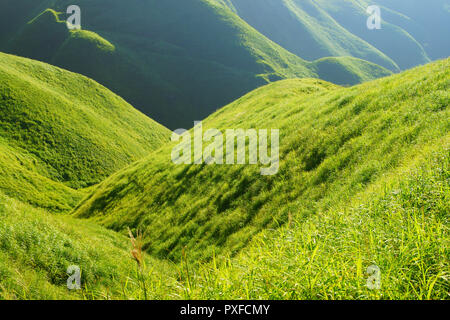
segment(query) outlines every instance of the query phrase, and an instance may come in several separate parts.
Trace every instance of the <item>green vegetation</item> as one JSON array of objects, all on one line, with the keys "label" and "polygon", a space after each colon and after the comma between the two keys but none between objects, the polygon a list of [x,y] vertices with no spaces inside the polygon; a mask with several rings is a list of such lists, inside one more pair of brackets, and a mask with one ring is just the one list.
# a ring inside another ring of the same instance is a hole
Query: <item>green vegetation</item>
[{"label": "green vegetation", "polygon": [[[277,230],[267,230],[254,238],[245,251],[233,258],[215,257],[210,263],[190,264],[186,258],[176,265],[148,257],[141,271],[134,266],[129,252],[130,246],[125,238],[91,223],[67,217],[56,217],[0,195],[0,297],[4,299],[144,299],[302,299],[448,299],[449,247],[449,143],[448,138],[443,145],[425,150],[411,169],[402,168],[366,190],[354,196],[351,202],[305,218],[297,216]],[[67,267],[74,264],[80,266],[82,271],[82,291],[70,291],[66,289]],[[369,275],[365,272],[368,266],[375,264],[381,269],[381,290],[370,290],[365,286]]]},{"label": "green vegetation", "polygon": [[[374,0],[125,0],[1,0],[0,5],[0,50],[16,55],[0,53],[0,299],[449,299],[450,255],[449,219],[450,173],[450,79],[449,38],[441,33],[449,28],[450,5],[447,0]],[[277,175],[261,176],[261,165],[174,165],[169,131],[152,118],[171,128],[192,127],[193,121],[203,119],[203,129],[280,129],[280,161]],[[382,5],[382,30],[371,31],[366,28],[367,5]],[[65,9],[74,3],[82,8],[82,30],[67,30]],[[68,290],[68,266],[81,268],[81,290]],[[380,270],[380,289],[368,289],[369,265]],[[445,59],[395,75],[398,71],[443,58]]]},{"label": "green vegetation", "polygon": [[52,180],[46,176],[47,168],[37,160],[35,156],[22,149],[10,146],[4,139],[0,137],[0,189],[6,194],[14,198],[31,204],[35,206],[45,208],[53,212],[65,211],[69,211],[79,202],[86,192],[75,190],[59,182]]},{"label": "green vegetation", "polygon": [[89,79],[43,63],[0,53],[0,147],[2,151],[0,155],[0,189],[10,196],[54,211],[68,210],[73,207],[82,195],[77,189],[88,187],[99,182],[117,170],[146,155],[168,140],[170,131],[140,113],[122,99],[100,85]]},{"label": "green vegetation", "polygon": [[[144,121],[142,126],[166,131],[141,115],[104,88],[85,78],[45,64],[2,54],[0,58],[2,115],[17,118],[2,122],[0,140],[0,298],[7,299],[409,299],[448,299],[449,251],[450,138],[449,133],[449,58],[397,75],[345,89],[318,79],[283,80],[258,89],[216,112],[204,121],[204,128],[279,128],[281,133],[280,170],[276,176],[261,176],[257,165],[204,165],[174,166],[170,159],[172,142],[150,152],[164,141],[143,143],[150,155],[115,173],[99,185],[80,191],[72,189],[59,180],[44,151],[54,150],[54,158],[68,161],[59,143],[44,149],[47,139],[41,138],[32,144],[25,143],[41,130],[22,140],[11,124],[39,121],[38,125],[21,126],[26,133],[28,128],[58,127],[67,112],[73,120],[63,122],[66,128],[48,137],[85,133],[92,113],[110,123],[95,122],[98,134],[112,151],[105,154],[102,163],[110,161],[115,144],[129,136],[128,147],[144,138],[136,130],[110,139],[110,131],[122,132],[128,122]],[[82,290],[71,291],[66,288],[69,265],[78,265],[82,272]],[[127,240],[129,226],[135,234],[143,230],[144,258],[139,266],[132,258],[141,247]],[[369,265],[379,266],[381,274],[381,290],[369,290],[366,285]],[[88,196],[75,208],[74,215],[50,214],[71,208],[89,191]],[[8,114],[6,106],[28,105],[34,112],[33,117],[23,108]],[[84,115],[78,118],[66,108],[62,113],[58,105],[78,107]],[[106,106],[115,106],[117,114],[109,114]],[[46,105],[48,109],[45,117],[39,115]],[[88,94],[77,96],[77,89]]]},{"label": "green vegetation", "polygon": [[[366,61],[350,57],[332,57],[328,58],[322,58],[310,64],[312,65],[321,79],[334,83],[341,83],[347,85],[353,85],[375,79],[384,77],[389,73],[387,69],[381,68],[375,64],[369,63]],[[347,74],[345,79],[340,76],[339,75]],[[340,80],[336,77],[341,77]]]},{"label": "green vegetation", "polygon": [[[68,31],[63,21],[67,18],[66,8],[73,3],[68,0],[23,0],[22,10],[17,10],[16,1],[6,0],[0,4],[0,21],[14,20],[13,24],[0,29],[0,50],[43,61],[92,78],[119,95],[150,117],[172,129],[192,126],[192,121],[205,118],[220,107],[256,88],[273,81],[289,78],[306,77],[333,79],[337,84],[348,85],[390,74],[389,70],[361,61],[355,63],[353,59],[343,58],[334,61],[336,68],[316,70],[316,65],[321,63],[302,60],[310,56],[297,56],[265,37],[227,8],[213,0],[150,0],[146,1],[136,0],[81,0],[76,2],[82,9],[82,31]],[[399,70],[388,57],[377,51],[375,63],[381,64],[392,70]],[[329,53],[350,56],[354,51],[341,51]],[[299,41],[303,47],[309,47],[308,43]]]},{"label": "green vegetation", "polygon": [[343,206],[356,194],[362,192],[399,168],[407,165],[429,146],[442,145],[442,138],[448,138],[449,122],[449,59],[397,75],[349,88],[342,88],[320,80],[308,79],[276,82],[252,92],[208,117],[203,124],[203,129],[249,128],[280,129],[280,170],[275,176],[260,176],[259,166],[245,165],[174,165],[171,161],[171,149],[176,144],[169,144],[150,156],[115,174],[100,184],[75,210],[75,216],[90,219],[112,229],[123,232],[129,227],[142,229],[150,236],[145,239],[145,250],[158,257],[180,260],[183,250],[188,251],[190,259],[200,261],[211,258],[215,254],[235,253],[246,246],[252,237],[264,230],[276,228],[287,222],[290,214],[303,221],[337,206]]}]

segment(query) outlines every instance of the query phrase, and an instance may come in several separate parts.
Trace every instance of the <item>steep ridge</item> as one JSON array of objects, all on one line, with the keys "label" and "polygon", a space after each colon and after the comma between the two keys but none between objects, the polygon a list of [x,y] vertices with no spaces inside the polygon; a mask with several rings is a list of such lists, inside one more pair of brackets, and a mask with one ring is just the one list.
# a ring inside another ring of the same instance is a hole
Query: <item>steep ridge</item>
[{"label": "steep ridge", "polygon": [[0,53],[0,146],[2,150],[0,188],[8,195],[51,209],[69,209],[80,193],[70,188],[80,189],[97,183],[116,171],[156,149],[169,140],[170,131],[139,112],[119,97],[100,85],[85,77],[36,61]]},{"label": "steep ridge", "polygon": [[[65,26],[66,8],[73,3],[68,0],[57,1],[53,0],[25,1],[23,11],[17,11],[13,1],[7,0],[0,4],[0,20],[15,20],[13,24],[0,31],[1,39],[0,50],[44,61],[87,76],[99,82],[124,98],[137,108],[155,120],[173,129],[190,125],[193,120],[203,119],[221,106],[268,82],[282,79],[300,77],[319,77],[314,65],[289,52],[262,35],[229,9],[212,0],[121,1],[115,0],[78,1],[82,14],[82,30],[69,32]],[[355,64],[349,58],[346,64],[354,64],[350,70],[344,66],[330,71],[324,70],[325,76],[343,85],[353,85],[347,80],[374,79],[371,73],[365,73],[366,68],[358,69],[362,62]],[[380,67],[376,74],[389,75],[389,71]],[[384,57],[387,66],[394,70],[394,66]]]},{"label": "steep ridge", "polygon": [[278,174],[262,177],[258,165],[176,165],[171,161],[172,143],[146,158],[115,174],[100,184],[75,210],[75,216],[94,220],[109,228],[122,231],[129,227],[143,229],[147,235],[145,248],[153,254],[163,258],[179,259],[183,247],[192,259],[203,259],[224,251],[235,252],[245,246],[250,239],[264,229],[277,227],[288,221],[290,214],[295,212],[300,221],[345,201],[414,157],[427,146],[440,143],[439,139],[448,137],[449,125],[449,59],[440,61],[393,76],[349,88],[343,88],[318,80],[309,79],[280,81],[256,90],[216,112],[203,122],[203,131],[209,128],[226,129],[280,129],[280,162]]}]

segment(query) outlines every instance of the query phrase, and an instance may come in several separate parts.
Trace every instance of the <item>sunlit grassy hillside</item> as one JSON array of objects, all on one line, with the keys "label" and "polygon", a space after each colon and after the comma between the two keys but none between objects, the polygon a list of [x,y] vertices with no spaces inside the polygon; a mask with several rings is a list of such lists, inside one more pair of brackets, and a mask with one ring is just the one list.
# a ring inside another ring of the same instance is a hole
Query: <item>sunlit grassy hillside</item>
[{"label": "sunlit grassy hillside", "polygon": [[204,121],[204,129],[215,128],[222,130],[230,128],[280,129],[280,171],[274,176],[260,176],[260,165],[175,165],[171,161],[172,144],[110,177],[99,185],[75,210],[75,216],[90,219],[122,233],[128,226],[143,229],[147,234],[145,248],[152,254],[162,258],[179,259],[184,247],[192,260],[201,260],[225,252],[234,253],[245,247],[250,240],[261,231],[281,226],[288,221],[290,214],[300,221],[312,218],[332,207],[343,205],[356,194],[365,190],[399,168],[408,164],[429,146],[440,145],[449,134],[449,58],[397,75],[349,88],[343,88],[315,79],[281,81],[256,90],[218,111]]},{"label": "sunlit grassy hillside", "polygon": [[[273,176],[261,176],[257,165],[204,165],[174,166],[170,161],[171,144],[113,175],[94,189],[92,193],[77,209],[74,216],[56,215],[17,200],[14,190],[28,197],[36,187],[42,196],[33,198],[43,203],[73,206],[83,194],[45,177],[45,164],[30,151],[0,136],[2,179],[12,186],[0,192],[0,298],[13,299],[448,299],[449,255],[449,125],[449,59],[398,75],[346,89],[317,79],[290,80],[278,82],[252,92],[215,113],[204,122],[205,128],[280,128],[280,172]],[[132,258],[127,227],[144,231],[145,262],[139,267]],[[73,291],[67,289],[67,268],[73,265],[80,266],[82,289]],[[380,289],[369,289],[367,267],[375,265],[380,273]],[[29,60],[5,56],[13,61],[29,64]],[[32,63],[47,77],[41,67],[54,68]]]},{"label": "sunlit grassy hillside", "polygon": [[[176,268],[146,256],[146,263],[149,267],[146,276],[148,289],[145,293],[141,280],[141,275],[131,257],[129,239],[90,223],[59,215],[55,216],[41,209],[37,209],[5,196],[0,191],[0,299],[114,299],[159,299],[170,298],[172,293],[176,297]],[[69,276],[67,272],[69,266],[78,266],[81,271],[81,290],[68,290],[67,283]]]},{"label": "sunlit grassy hillside", "polygon": [[[153,119],[172,129],[190,126],[193,120],[203,119],[222,106],[260,86],[276,80],[299,77],[323,77],[344,85],[350,85],[390,74],[389,70],[361,61],[344,58],[335,61],[337,68],[316,70],[316,63],[307,61],[289,52],[254,29],[232,11],[212,0],[150,0],[146,1],[136,0],[81,0],[76,2],[82,10],[82,31],[68,31],[64,22],[67,18],[66,9],[74,1],[64,0],[23,0],[21,10],[17,10],[16,1],[6,0],[0,3],[0,21],[15,20],[12,24],[0,29],[0,50],[44,61],[87,76],[101,83],[128,101]],[[396,69],[386,56],[381,59],[392,70]],[[376,69],[373,73],[366,69]],[[348,56],[352,53],[341,52]]]},{"label": "sunlit grassy hillside", "polygon": [[[364,191],[356,194],[348,202],[306,217],[295,211],[286,225],[276,230],[267,229],[253,239],[244,251],[234,258],[218,255],[209,263],[193,263],[188,260],[190,252],[185,252],[185,258],[178,265],[146,256],[144,266],[139,270],[130,255],[131,246],[126,238],[88,222],[62,216],[54,216],[4,196],[0,194],[0,298],[5,299],[252,299],[448,299],[449,253],[449,145],[448,137],[431,148],[427,148],[411,163],[385,176]],[[81,290],[71,291],[67,289],[67,267],[77,265],[81,270]],[[379,268],[380,288],[375,290],[366,287],[370,276],[366,268],[374,265]]]},{"label": "sunlit grassy hillside", "polygon": [[85,77],[39,62],[0,53],[0,147],[2,151],[0,157],[0,190],[11,196],[52,210],[63,209],[67,210],[74,205],[80,194],[71,188],[77,189],[87,187],[99,182],[117,170],[146,155],[168,141],[170,131],[140,113],[122,99],[97,83]]}]

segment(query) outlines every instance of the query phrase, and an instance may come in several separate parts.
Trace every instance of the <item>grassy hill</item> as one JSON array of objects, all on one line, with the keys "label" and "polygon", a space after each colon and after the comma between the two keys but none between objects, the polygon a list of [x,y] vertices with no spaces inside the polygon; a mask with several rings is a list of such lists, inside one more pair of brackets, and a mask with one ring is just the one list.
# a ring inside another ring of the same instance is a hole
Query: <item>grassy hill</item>
[{"label": "grassy hill", "polygon": [[[450,29],[450,0],[433,0],[426,2],[418,0],[399,0],[395,1],[383,0],[377,0],[373,2],[385,8],[385,19],[394,24],[397,25],[406,31],[423,46],[428,56],[432,59],[440,59],[448,57],[448,51],[450,47],[450,39],[439,32]],[[368,1],[359,1],[363,3]]]},{"label": "grassy hill", "polygon": [[220,129],[235,128],[280,129],[280,171],[274,176],[261,176],[257,165],[176,165],[171,162],[171,150],[175,143],[164,146],[161,150],[115,174],[100,184],[75,210],[76,217],[88,218],[112,229],[123,232],[127,227],[142,228],[146,233],[145,248],[155,256],[179,260],[184,249],[192,260],[202,260],[224,252],[234,253],[246,246],[251,239],[262,231],[278,227],[289,221],[290,216],[302,222],[332,208],[345,206],[353,197],[403,167],[407,167],[432,146],[444,146],[449,133],[449,58],[397,75],[345,89],[320,80],[309,79],[280,81],[258,89],[216,112],[204,121],[203,127]]},{"label": "grassy hill", "polygon": [[88,187],[99,182],[114,172],[156,149],[168,140],[170,131],[140,113],[122,99],[97,83],[85,77],[36,61],[0,53],[0,132],[1,166],[0,189],[10,196],[53,210],[60,209],[69,210],[81,195],[76,189]]},{"label": "grassy hill", "polygon": [[[450,147],[448,106],[450,99],[448,92],[450,63],[448,59],[397,75],[349,88],[343,88],[317,79],[289,80],[277,82],[254,91],[215,113],[204,122],[205,128],[279,128],[281,133],[280,172],[273,176],[260,176],[259,166],[173,165],[170,159],[172,143],[114,175],[96,187],[75,212],[75,216],[55,215],[5,194],[21,188],[27,196],[34,186],[45,198],[35,198],[45,204],[66,197],[69,207],[85,193],[65,187],[63,183],[45,177],[47,165],[30,151],[17,145],[13,139],[0,135],[1,190],[0,196],[0,299],[11,299],[448,299],[449,253],[449,182]],[[90,80],[41,63],[6,55],[0,56],[17,70],[27,67],[23,75],[47,78],[47,88],[62,95],[72,92],[45,72],[49,68],[56,77],[66,76],[74,82],[85,80],[107,97],[110,93]],[[140,269],[131,258],[131,243],[124,235],[127,226],[144,230],[144,248],[148,252]],[[66,288],[69,265],[78,265],[82,272],[82,290],[71,291]],[[366,285],[369,276],[366,271],[369,265],[376,265],[381,271],[381,290],[370,290]],[[96,222],[119,231],[107,230]]]},{"label": "grassy hill", "polygon": [[[450,43],[443,32],[449,28],[450,14],[448,0],[434,0],[428,3],[419,0],[391,1],[337,0],[264,0],[255,2],[250,0],[216,0],[231,9],[252,26],[270,39],[302,58],[312,60],[330,56],[351,56],[373,62],[394,71],[403,70],[426,63],[433,59],[447,58],[450,47]],[[366,25],[367,15],[366,10],[369,5],[377,5],[381,6],[382,26],[381,30],[369,30]]]},{"label": "grassy hill", "polygon": [[[89,222],[62,216],[55,216],[0,194],[0,298],[5,299],[250,299],[448,299],[448,277],[450,269],[448,255],[449,223],[448,219],[449,173],[449,139],[424,151],[410,167],[404,167],[383,178],[344,204],[305,218],[298,215],[278,230],[266,230],[254,238],[243,252],[232,258],[217,255],[210,263],[191,264],[186,260],[177,265],[145,256],[145,266],[140,273],[130,258],[131,246],[126,238]],[[78,265],[82,271],[82,291],[68,291],[66,287],[68,265]],[[368,275],[365,268],[375,263],[381,270],[381,290],[371,290],[366,286]]]},{"label": "grassy hill", "polygon": [[[380,75],[390,75],[389,71],[381,67],[374,73],[367,73],[367,69],[374,68],[371,64],[344,58],[335,61],[337,68],[316,70],[316,62],[308,62],[284,49],[258,32],[228,8],[212,0],[123,1],[99,0],[93,1],[81,0],[76,3],[82,8],[82,30],[69,32],[65,26],[66,8],[74,2],[66,0],[23,0],[19,11],[14,0],[4,0],[0,5],[0,21],[15,20],[12,24],[0,29],[0,50],[44,61],[87,76],[99,82],[118,94],[147,115],[172,129],[191,126],[193,120],[203,119],[217,109],[256,88],[275,80],[298,77],[324,77],[343,85],[351,85],[363,79],[372,79]],[[395,64],[378,51],[379,60],[374,59],[392,70],[396,70]],[[342,55],[350,55],[353,53],[341,51]]]},{"label": "grassy hill", "polygon": [[[253,239],[249,245],[235,258],[216,257],[211,263],[201,265],[191,274],[192,282],[186,298],[201,299],[341,299],[425,300],[434,299],[448,300],[448,277],[450,273],[449,242],[450,148],[448,137],[430,148],[423,149],[420,155],[411,163],[383,177],[362,192],[353,195],[350,201],[307,217],[298,214],[285,225],[275,231],[267,229]],[[366,271],[370,265],[378,267],[380,278],[380,289],[374,290],[367,287],[370,274]]]},{"label": "grassy hill", "polygon": [[[0,299],[42,300],[83,299],[126,299],[132,297],[136,299],[158,299],[167,298],[167,291],[171,291],[177,295],[176,267],[146,256],[146,263],[155,269],[146,276],[148,289],[146,294],[141,281],[141,275],[137,272],[136,263],[131,259],[129,239],[90,223],[59,215],[55,216],[42,209],[38,209],[6,196],[0,191],[0,274]],[[68,290],[66,284],[69,276],[66,272],[70,265],[76,265],[81,268],[82,290]]]}]

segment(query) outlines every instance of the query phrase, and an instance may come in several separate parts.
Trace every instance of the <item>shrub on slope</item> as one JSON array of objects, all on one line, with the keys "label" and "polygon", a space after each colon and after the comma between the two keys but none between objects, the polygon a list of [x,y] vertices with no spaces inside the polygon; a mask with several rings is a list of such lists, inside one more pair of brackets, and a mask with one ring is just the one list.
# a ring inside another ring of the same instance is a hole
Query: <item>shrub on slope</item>
[{"label": "shrub on slope", "polygon": [[235,128],[280,129],[280,170],[275,176],[261,176],[258,165],[174,165],[171,161],[172,144],[103,181],[75,211],[76,216],[92,219],[115,230],[125,230],[128,226],[144,228],[151,236],[146,243],[147,250],[157,256],[178,259],[184,247],[193,259],[211,257],[215,252],[228,251],[235,252],[245,246],[252,236],[264,229],[277,227],[287,221],[290,213],[298,212],[301,221],[345,200],[401,165],[425,147],[437,143],[438,139],[449,134],[449,58],[397,75],[349,88],[340,88],[318,80],[293,80],[277,82],[254,91],[210,116],[204,123],[204,131],[208,128]]}]

